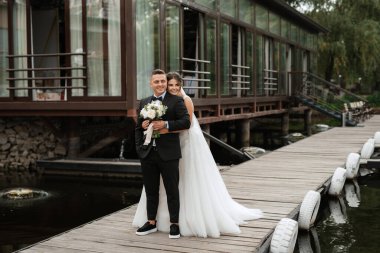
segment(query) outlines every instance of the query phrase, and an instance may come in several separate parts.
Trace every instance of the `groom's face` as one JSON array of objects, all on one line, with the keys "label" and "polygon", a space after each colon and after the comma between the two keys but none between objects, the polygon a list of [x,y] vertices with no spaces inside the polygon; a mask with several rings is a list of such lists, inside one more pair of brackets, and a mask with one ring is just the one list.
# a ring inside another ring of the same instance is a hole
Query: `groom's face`
[{"label": "groom's face", "polygon": [[155,96],[159,96],[163,94],[166,90],[167,86],[167,79],[165,74],[157,74],[152,76],[150,84],[150,85],[155,95]]}]

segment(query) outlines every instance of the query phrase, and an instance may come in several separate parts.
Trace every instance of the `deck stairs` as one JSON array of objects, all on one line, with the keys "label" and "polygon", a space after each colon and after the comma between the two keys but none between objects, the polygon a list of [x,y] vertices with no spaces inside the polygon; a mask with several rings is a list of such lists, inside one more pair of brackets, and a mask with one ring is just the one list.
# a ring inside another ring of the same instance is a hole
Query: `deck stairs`
[{"label": "deck stairs", "polygon": [[303,72],[302,76],[298,76],[298,85],[294,95],[297,101],[307,106],[328,116],[336,119],[342,122],[344,116],[346,126],[356,126],[359,122],[364,120],[369,115],[365,115],[368,111],[368,101],[362,97],[342,88],[341,87],[318,76],[307,72]]}]

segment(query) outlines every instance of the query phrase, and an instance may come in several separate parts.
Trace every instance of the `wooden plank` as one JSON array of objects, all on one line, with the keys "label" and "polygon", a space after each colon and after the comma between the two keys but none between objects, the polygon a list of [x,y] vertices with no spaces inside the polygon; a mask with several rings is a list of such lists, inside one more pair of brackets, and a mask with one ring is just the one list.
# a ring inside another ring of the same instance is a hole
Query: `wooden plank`
[{"label": "wooden plank", "polygon": [[333,174],[337,166],[343,167],[349,152],[360,152],[363,145],[368,139],[373,137],[375,132],[380,130],[380,116],[374,116],[362,127],[335,128],[312,136],[264,155],[259,158],[238,165],[230,168],[224,168],[222,175],[231,196],[240,203],[250,208],[258,208],[264,211],[264,217],[258,220],[250,221],[240,226],[241,233],[237,235],[223,235],[219,238],[209,238],[183,237],[178,240],[170,240],[167,234],[160,232],[145,236],[135,236],[135,229],[131,225],[136,209],[136,205],[124,209],[42,242],[22,251],[31,253],[38,252],[47,252],[51,253],[72,252],[76,253],[89,252],[218,252],[256,252],[273,231],[279,220],[297,212],[305,194],[310,190],[316,190],[323,186]]}]

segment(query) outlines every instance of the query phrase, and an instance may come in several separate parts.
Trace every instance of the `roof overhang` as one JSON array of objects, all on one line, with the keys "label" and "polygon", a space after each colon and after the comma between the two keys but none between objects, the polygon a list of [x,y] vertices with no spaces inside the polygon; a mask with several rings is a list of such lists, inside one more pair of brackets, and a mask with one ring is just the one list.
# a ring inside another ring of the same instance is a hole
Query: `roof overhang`
[{"label": "roof overhang", "polygon": [[325,33],[329,32],[329,30],[316,22],[312,19],[303,14],[282,0],[256,0],[257,3],[264,6],[270,7],[270,9],[289,18],[289,20],[293,21],[309,30],[310,31],[314,33]]}]

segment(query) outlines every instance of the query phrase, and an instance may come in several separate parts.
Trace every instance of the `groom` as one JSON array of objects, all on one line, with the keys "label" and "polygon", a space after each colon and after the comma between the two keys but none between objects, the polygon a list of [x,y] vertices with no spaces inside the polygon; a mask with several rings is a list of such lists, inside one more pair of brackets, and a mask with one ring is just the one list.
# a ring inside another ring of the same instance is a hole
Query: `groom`
[{"label": "groom", "polygon": [[139,117],[136,124],[135,135],[136,150],[140,158],[143,177],[147,200],[147,216],[148,221],[136,231],[136,235],[146,235],[157,231],[156,222],[156,217],[159,200],[159,193],[160,175],[162,176],[167,196],[167,201],[171,224],[169,238],[180,238],[180,232],[178,224],[180,203],[178,186],[179,180],[179,160],[181,156],[180,142],[178,133],[169,133],[178,130],[188,129],[190,125],[189,115],[185,106],[182,98],[166,92],[167,86],[167,79],[164,70],[157,69],[152,72],[150,83],[151,88],[154,94],[140,101],[138,114],[145,105],[157,99],[162,101],[163,105],[167,105],[167,110],[162,120],[153,121],[153,130],[160,130],[167,127],[169,134],[164,134],[157,138],[153,139],[148,145],[144,145],[144,131],[148,126],[150,122]]}]

